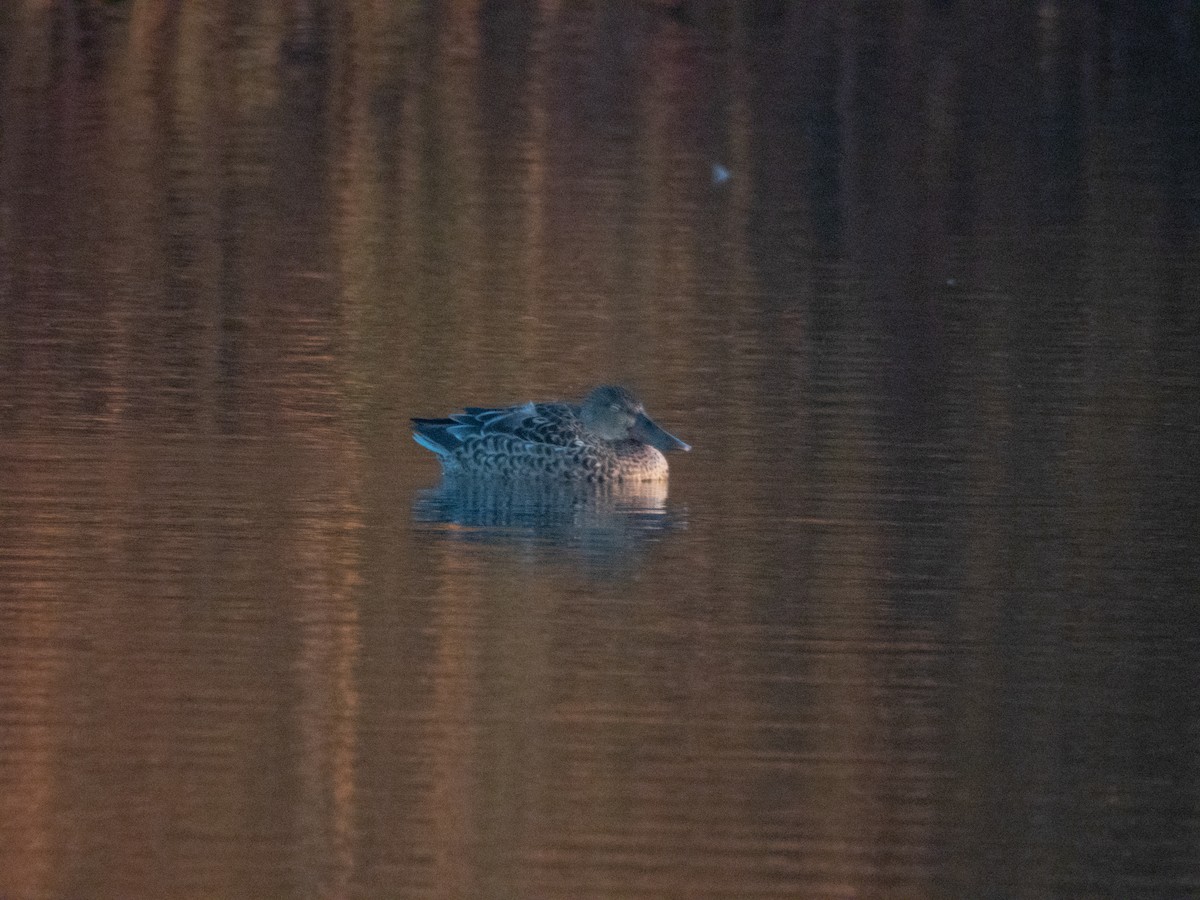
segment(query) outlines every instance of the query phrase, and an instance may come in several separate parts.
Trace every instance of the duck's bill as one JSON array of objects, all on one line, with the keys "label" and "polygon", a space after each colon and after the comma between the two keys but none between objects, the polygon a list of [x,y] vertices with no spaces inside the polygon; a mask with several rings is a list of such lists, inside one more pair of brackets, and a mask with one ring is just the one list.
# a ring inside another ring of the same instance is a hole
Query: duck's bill
[{"label": "duck's bill", "polygon": [[631,436],[664,452],[675,450],[691,451],[690,445],[678,439],[660,427],[645,414],[639,414],[630,432]]}]

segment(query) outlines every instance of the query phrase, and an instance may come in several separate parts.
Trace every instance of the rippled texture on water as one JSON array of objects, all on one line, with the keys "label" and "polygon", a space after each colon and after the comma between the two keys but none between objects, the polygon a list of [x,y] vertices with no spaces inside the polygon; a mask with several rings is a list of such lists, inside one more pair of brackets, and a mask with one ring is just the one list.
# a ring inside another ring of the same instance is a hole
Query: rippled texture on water
[{"label": "rippled texture on water", "polygon": [[[810,3],[188,3],[15,0],[0,8],[0,897],[1183,897],[1200,895],[1200,617],[1197,555],[1200,353],[1200,26],[1195,2],[1129,13],[1122,4]],[[408,419],[474,405],[572,397],[610,380],[638,387],[653,418],[696,449],[673,457],[669,489],[529,491],[438,483],[436,460],[410,440]]]}]

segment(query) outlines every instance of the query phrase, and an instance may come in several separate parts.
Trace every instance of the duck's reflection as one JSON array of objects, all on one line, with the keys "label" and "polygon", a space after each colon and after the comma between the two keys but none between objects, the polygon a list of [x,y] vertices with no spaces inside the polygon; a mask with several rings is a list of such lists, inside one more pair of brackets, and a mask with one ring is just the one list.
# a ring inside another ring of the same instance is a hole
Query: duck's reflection
[{"label": "duck's reflection", "polygon": [[552,551],[568,550],[590,564],[626,570],[649,544],[670,532],[686,528],[686,510],[668,506],[666,481],[605,484],[545,483],[497,480],[447,478],[437,487],[417,492],[412,519],[449,539]]}]

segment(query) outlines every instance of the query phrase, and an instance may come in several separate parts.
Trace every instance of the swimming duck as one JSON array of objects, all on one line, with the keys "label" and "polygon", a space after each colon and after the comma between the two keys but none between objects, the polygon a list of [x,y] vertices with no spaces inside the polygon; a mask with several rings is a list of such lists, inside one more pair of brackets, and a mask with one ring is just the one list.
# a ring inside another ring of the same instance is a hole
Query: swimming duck
[{"label": "swimming duck", "polygon": [[446,475],[548,477],[592,481],[656,481],[668,478],[668,463],[663,453],[672,450],[690,451],[690,446],[662,429],[646,415],[642,403],[626,388],[609,385],[593,388],[581,405],[560,402],[536,403],[500,408],[468,407],[461,413],[438,419],[412,418],[415,441],[437,455]]}]

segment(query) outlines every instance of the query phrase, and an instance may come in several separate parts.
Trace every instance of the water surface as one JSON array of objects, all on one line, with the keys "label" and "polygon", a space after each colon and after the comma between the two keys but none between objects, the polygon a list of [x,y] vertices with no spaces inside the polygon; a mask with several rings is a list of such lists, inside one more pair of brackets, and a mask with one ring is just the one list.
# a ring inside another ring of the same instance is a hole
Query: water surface
[{"label": "water surface", "polygon": [[[1186,4],[1140,17],[1065,2],[978,9],[966,4],[653,4],[293,4],[15,3],[0,15],[0,897],[66,897],[1185,897],[1200,894],[1200,620],[1196,555],[1200,281],[1200,121],[1196,17]],[[577,397],[606,380],[635,386],[655,419],[696,448],[674,458],[670,486],[604,493],[447,490],[406,420],[476,404]]]}]

